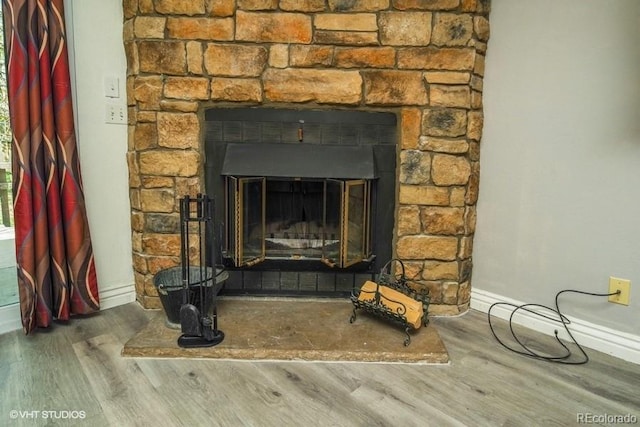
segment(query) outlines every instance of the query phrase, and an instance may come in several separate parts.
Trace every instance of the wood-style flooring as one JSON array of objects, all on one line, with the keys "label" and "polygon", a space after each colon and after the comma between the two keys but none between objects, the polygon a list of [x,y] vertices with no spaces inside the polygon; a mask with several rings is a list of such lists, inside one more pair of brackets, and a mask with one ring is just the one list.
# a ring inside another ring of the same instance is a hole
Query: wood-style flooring
[{"label": "wood-style flooring", "polygon": [[[0,426],[66,425],[89,426],[456,426],[567,426],[579,424],[579,420],[601,420],[620,415],[640,418],[640,366],[586,349],[592,359],[587,365],[563,366],[518,356],[500,347],[489,331],[485,315],[474,311],[460,317],[432,319],[447,348],[451,361],[449,365],[231,361],[188,359],[142,359],[121,357],[122,346],[144,326],[152,314],[133,303],[30,336],[18,331],[0,336]],[[526,341],[543,349],[550,344],[549,338],[525,330]]]}]

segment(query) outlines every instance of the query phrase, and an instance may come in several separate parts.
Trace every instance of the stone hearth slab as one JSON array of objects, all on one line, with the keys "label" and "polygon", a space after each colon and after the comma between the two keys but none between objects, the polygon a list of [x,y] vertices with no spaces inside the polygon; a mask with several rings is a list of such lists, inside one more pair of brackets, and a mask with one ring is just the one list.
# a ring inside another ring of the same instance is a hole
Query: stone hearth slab
[{"label": "stone hearth slab", "polygon": [[185,349],[178,347],[177,340],[181,331],[165,327],[165,315],[161,310],[151,319],[146,327],[125,344],[122,355],[128,357],[183,358],[200,358],[254,360],[278,360],[384,362],[448,364],[449,359],[447,351],[433,324],[411,332],[411,344],[405,347],[403,343],[405,337],[404,330],[398,325],[367,314],[359,310],[356,321],[350,325],[349,320],[353,306],[349,300],[323,299],[305,300],[289,298],[268,299],[260,298],[233,298],[225,297],[218,301],[219,327],[225,334],[225,340],[217,346],[207,348]]}]

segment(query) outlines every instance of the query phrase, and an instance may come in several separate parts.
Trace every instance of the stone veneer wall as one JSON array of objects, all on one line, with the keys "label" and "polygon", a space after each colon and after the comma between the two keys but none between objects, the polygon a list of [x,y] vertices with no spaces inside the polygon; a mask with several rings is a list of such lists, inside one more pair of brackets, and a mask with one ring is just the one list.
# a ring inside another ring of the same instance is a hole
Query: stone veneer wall
[{"label": "stone veneer wall", "polygon": [[433,314],[455,314],[468,309],[479,173],[479,144],[483,125],[482,102],[482,82],[489,29],[489,0],[124,0],[124,40],[128,63],[127,94],[129,121],[129,164],[133,262],[138,300],[146,307],[160,307],[152,279],[157,270],[179,264],[179,229],[178,198],[203,191],[203,111],[208,106],[257,105],[294,108],[342,108],[397,112],[399,119],[399,159],[397,207],[394,248],[396,255],[406,262],[409,276],[432,291]]}]

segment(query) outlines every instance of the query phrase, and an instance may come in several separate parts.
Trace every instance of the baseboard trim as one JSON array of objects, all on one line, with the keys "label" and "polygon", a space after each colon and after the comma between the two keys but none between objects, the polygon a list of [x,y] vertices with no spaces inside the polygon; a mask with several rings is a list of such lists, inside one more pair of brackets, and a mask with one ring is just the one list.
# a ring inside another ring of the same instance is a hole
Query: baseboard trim
[{"label": "baseboard trim", "polygon": [[100,292],[100,302],[101,310],[108,309],[136,301],[136,296],[134,284],[126,284],[128,285],[123,285]]},{"label": "baseboard trim", "polygon": [[[135,287],[131,284],[123,285],[100,292],[100,300],[101,310],[108,309],[136,301]],[[0,334],[22,329],[19,304],[12,304],[6,306],[0,307]]]},{"label": "baseboard trim", "polygon": [[[619,331],[583,320],[567,316],[571,322],[569,329],[581,346],[605,353],[610,355],[640,365],[640,336]],[[513,317],[513,322],[517,324],[547,335],[553,335],[556,329],[561,339],[570,339],[561,324],[534,315],[522,310],[518,315]],[[471,308],[486,313],[494,303],[503,302],[518,306],[525,303],[479,289],[472,289],[471,298]],[[492,311],[493,316],[503,319],[508,320],[512,312],[509,306],[496,306]]]},{"label": "baseboard trim", "polygon": [[16,330],[22,329],[22,326],[20,318],[20,311],[19,304],[13,304],[9,305],[0,307],[0,334],[2,334]]}]

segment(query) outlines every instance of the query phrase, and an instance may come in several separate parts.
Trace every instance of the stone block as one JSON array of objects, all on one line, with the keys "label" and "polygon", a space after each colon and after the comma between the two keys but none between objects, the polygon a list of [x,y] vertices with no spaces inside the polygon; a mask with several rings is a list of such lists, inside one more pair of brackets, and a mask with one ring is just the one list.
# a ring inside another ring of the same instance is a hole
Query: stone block
[{"label": "stone block", "polygon": [[455,260],[457,256],[458,244],[458,238],[449,236],[403,236],[398,239],[397,248],[397,255],[402,259],[424,259],[450,261]]},{"label": "stone block", "polygon": [[450,206],[455,207],[460,207],[465,206],[466,202],[465,203],[466,193],[466,188],[462,186],[457,187],[452,187],[450,190]]},{"label": "stone block", "polygon": [[146,233],[169,234],[176,234],[180,233],[180,217],[178,213],[147,213],[145,216],[145,226],[144,230]]},{"label": "stone block", "polygon": [[138,0],[123,0],[123,15],[125,19],[129,19],[135,17],[137,12],[138,4]]},{"label": "stone block", "polygon": [[461,0],[460,10],[464,12],[475,12],[477,9],[477,4],[478,0]]},{"label": "stone block", "polygon": [[275,10],[278,6],[278,0],[237,0],[237,5],[238,9],[245,10]]},{"label": "stone block", "polygon": [[176,204],[175,195],[173,189],[141,189],[140,192],[141,207],[144,212],[173,212]]},{"label": "stone block", "polygon": [[469,108],[471,102],[470,97],[471,95],[469,86],[463,85],[441,85],[431,84],[429,87],[429,95],[430,105],[434,107],[450,107]]},{"label": "stone block", "polygon": [[464,236],[466,237],[462,237],[460,243],[459,258],[464,259],[470,258],[472,256],[473,246],[473,236]]},{"label": "stone block", "polygon": [[443,283],[442,288],[442,304],[456,304],[458,300],[458,293],[459,283],[455,282],[448,281]]},{"label": "stone block", "polygon": [[190,18],[183,17],[181,18],[169,18],[167,22],[167,30],[168,38],[190,40],[207,40],[226,41],[233,40],[234,32],[234,22],[232,18],[204,18],[206,17]]},{"label": "stone block", "polygon": [[188,1],[180,0],[155,0],[155,11],[161,14],[172,15],[196,15],[205,13],[205,4],[204,0],[192,0]]},{"label": "stone block", "polygon": [[369,105],[426,105],[428,100],[426,91],[421,72],[387,70],[389,71],[363,71],[365,86],[365,103]]},{"label": "stone block", "polygon": [[400,143],[401,149],[417,149],[421,131],[422,110],[418,108],[402,108],[400,115],[400,122],[399,126],[400,132]]},{"label": "stone block", "polygon": [[470,205],[475,205],[478,199],[479,185],[479,180],[480,166],[478,162],[474,160],[471,167],[471,174],[469,179],[468,188],[466,193],[466,197],[465,202]]},{"label": "stone block", "polygon": [[196,177],[176,177],[175,184],[176,194],[181,198],[187,195],[194,197],[204,192],[200,181],[199,177],[195,176]]},{"label": "stone block", "polygon": [[452,137],[457,137],[465,135],[467,130],[467,114],[466,110],[449,108],[434,108],[432,109],[426,109],[423,114],[422,127],[422,133],[429,136]]},{"label": "stone block", "polygon": [[425,233],[436,235],[454,235],[463,234],[465,230],[465,209],[458,207],[425,207],[421,209],[420,217],[423,229]]},{"label": "stone block", "polygon": [[142,210],[142,206],[140,204],[140,190],[133,188],[129,190],[129,201],[131,204],[131,209],[133,209]]},{"label": "stone block", "polygon": [[378,31],[377,16],[372,13],[355,13],[350,14],[332,13],[327,13],[323,14],[316,14],[314,17],[314,28],[321,30],[346,31]]},{"label": "stone block", "polygon": [[412,235],[419,234],[421,231],[420,212],[418,206],[402,206],[398,208],[397,232],[398,236]]},{"label": "stone block", "polygon": [[412,280],[419,280],[421,276],[424,262],[420,261],[403,261],[405,269],[405,275],[407,279]]},{"label": "stone block", "polygon": [[236,16],[236,40],[269,43],[296,43],[307,44],[311,42],[312,36],[312,23],[310,16],[298,13],[266,13],[237,11]]},{"label": "stone block", "polygon": [[189,73],[198,75],[203,73],[203,50],[202,43],[195,41],[190,41],[186,43],[187,55],[187,65]]},{"label": "stone block", "polygon": [[456,48],[448,47],[444,48],[432,47],[409,47],[398,49],[398,68],[403,69],[436,70],[467,71],[473,70],[475,58],[475,50],[471,48]]},{"label": "stone block", "polygon": [[281,10],[289,12],[321,12],[325,10],[325,4],[326,0],[306,0],[302,1],[298,0],[280,0],[279,6]]},{"label": "stone block", "polygon": [[314,34],[314,43],[321,44],[346,45],[354,45],[358,46],[371,45],[378,45],[378,32],[365,32],[343,31],[339,31],[317,30]]},{"label": "stone block", "polygon": [[434,26],[432,34],[431,43],[437,46],[466,46],[473,35],[473,19],[469,14],[436,13],[434,21]]},{"label": "stone block", "polygon": [[127,152],[126,157],[128,167],[129,175],[129,186],[132,188],[137,188],[141,185],[140,182],[140,178],[138,164],[138,156],[136,152],[130,152]]},{"label": "stone block", "polygon": [[476,61],[474,67],[474,73],[480,76],[484,76],[485,68],[485,56],[483,55],[476,55]]},{"label": "stone block", "polygon": [[445,153],[458,154],[466,153],[469,149],[469,143],[464,139],[447,139],[428,136],[421,136],[419,140],[418,147],[421,150]]},{"label": "stone block", "polygon": [[132,250],[135,252],[142,252],[143,250],[142,239],[143,233],[140,233],[135,231],[133,232],[132,233]]},{"label": "stone block", "polygon": [[468,206],[465,211],[465,231],[464,229],[465,234],[474,234],[476,227],[477,215],[476,206]]},{"label": "stone block", "polygon": [[185,113],[159,112],[157,116],[158,140],[158,146],[169,148],[192,148],[197,149],[200,145],[200,121],[196,113]]},{"label": "stone block", "polygon": [[266,48],[262,46],[255,46],[224,44],[208,44],[205,50],[204,64],[208,73],[215,76],[240,77],[256,77],[260,75],[266,66],[268,58],[268,52]]},{"label": "stone block", "polygon": [[402,10],[452,10],[457,8],[460,4],[460,0],[393,0],[392,4],[395,9]]},{"label": "stone block", "polygon": [[164,99],[160,101],[160,106],[161,110],[166,111],[178,112],[187,113],[193,113],[198,111],[199,107],[199,103],[196,101],[189,101],[169,99]]},{"label": "stone block", "polygon": [[449,191],[447,188],[441,187],[422,185],[409,185],[401,184],[399,191],[399,201],[401,204],[414,205],[430,205],[445,206],[449,204]]},{"label": "stone block", "polygon": [[132,230],[135,231],[142,232],[144,228],[144,215],[142,212],[133,210],[130,217]]},{"label": "stone block", "polygon": [[335,66],[339,68],[393,68],[395,64],[395,49],[388,47],[360,47],[358,48],[337,48],[335,54]]},{"label": "stone block", "polygon": [[136,101],[142,104],[145,109],[159,109],[159,102],[162,97],[163,82],[161,76],[136,76],[133,82],[133,96]]},{"label": "stone block", "polygon": [[371,12],[388,9],[389,7],[390,0],[328,0],[329,8],[331,11],[340,12]]},{"label": "stone block", "polygon": [[458,280],[458,262],[454,261],[448,261],[450,262],[429,260],[424,262],[424,268],[422,272],[422,279],[427,280]]},{"label": "stone block", "polygon": [[150,176],[142,176],[141,179],[142,183],[142,187],[147,188],[173,188],[174,184],[174,178],[170,177]]},{"label": "stone block", "polygon": [[430,179],[431,157],[429,153],[417,150],[403,150],[400,154],[400,166],[399,181],[403,184],[427,184]]},{"label": "stone block", "polygon": [[155,11],[153,1],[155,0],[138,0],[138,6],[140,13],[145,14],[151,14],[155,13]]},{"label": "stone block", "polygon": [[466,311],[468,308],[465,309],[464,306],[465,304],[469,304],[471,297],[471,286],[470,282],[466,281],[467,282],[460,283],[458,291],[458,303],[462,311]]},{"label": "stone block", "polygon": [[211,99],[219,101],[250,102],[262,102],[262,87],[259,79],[227,78],[213,78],[211,82]]},{"label": "stone block", "polygon": [[429,44],[431,36],[431,24],[432,14],[428,12],[382,12],[380,15],[380,40],[383,45],[402,46],[424,46]]},{"label": "stone block", "polygon": [[180,256],[181,251],[180,234],[162,234],[150,233],[148,234],[143,234],[142,241],[142,245],[145,253],[149,255],[172,256],[176,257]]},{"label": "stone block", "polygon": [[141,72],[160,74],[180,75],[185,73],[187,69],[186,64],[186,54],[185,43],[182,41],[163,41],[143,40],[138,43],[138,47],[139,67]]},{"label": "stone block", "polygon": [[139,165],[140,173],[144,175],[177,176],[193,176],[197,174],[200,168],[201,157],[198,152],[191,150],[167,150],[161,150],[147,151],[139,153]]},{"label": "stone block", "polygon": [[166,18],[162,17],[157,17],[139,16],[135,18],[134,25],[134,34],[136,38],[153,39],[163,39],[164,37]]},{"label": "stone block", "polygon": [[131,76],[139,74],[140,68],[137,42],[125,41],[124,44],[125,55],[127,64],[127,73]]},{"label": "stone block", "polygon": [[264,73],[263,81],[265,98],[271,101],[280,102],[311,102],[341,104],[355,104],[360,103],[362,82],[359,72],[355,71],[311,69],[288,69],[284,70],[270,69]]},{"label": "stone block", "polygon": [[474,109],[482,109],[483,105],[482,92],[472,90],[471,93],[471,108]]},{"label": "stone block", "polygon": [[276,68],[285,68],[288,66],[289,58],[289,46],[284,44],[277,44],[271,46],[269,50],[269,58],[268,60],[269,66]]},{"label": "stone block", "polygon": [[482,16],[475,16],[473,19],[474,30],[479,40],[480,40],[485,42],[489,40],[490,34],[490,27],[489,20]]},{"label": "stone block", "polygon": [[234,14],[236,7],[236,0],[205,0],[206,2],[205,6],[211,16],[222,17],[226,17],[231,16]]},{"label": "stone block", "polygon": [[137,151],[148,149],[157,146],[158,137],[156,125],[153,123],[137,123],[134,128],[135,128],[134,135],[134,144],[135,150],[139,150]]},{"label": "stone block", "polygon": [[459,84],[467,84],[470,82],[471,74],[468,72],[442,71],[433,71],[425,73],[425,79],[428,83],[435,84],[450,84],[454,85]]},{"label": "stone block", "polygon": [[146,260],[148,271],[148,273],[155,276],[159,271],[170,268],[180,266],[180,257],[162,256],[147,256]]},{"label": "stone block", "polygon": [[172,98],[188,100],[204,100],[209,99],[209,79],[204,77],[167,77],[164,86],[164,96],[168,98]]},{"label": "stone block", "polygon": [[460,279],[458,279],[462,282],[470,280],[473,265],[472,258],[468,258],[466,259],[461,261],[460,264]]},{"label": "stone block", "polygon": [[471,171],[470,163],[465,157],[442,154],[433,155],[432,172],[431,171],[433,182],[437,185],[445,186],[452,185],[466,185],[469,179]]},{"label": "stone block", "polygon": [[303,67],[330,66],[333,62],[334,50],[334,46],[323,46],[301,45],[293,45],[289,47],[290,53],[290,65],[293,67]]},{"label": "stone block", "polygon": [[482,111],[470,111],[468,114],[467,138],[477,141],[481,139],[483,127],[483,115]]}]

